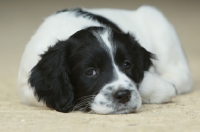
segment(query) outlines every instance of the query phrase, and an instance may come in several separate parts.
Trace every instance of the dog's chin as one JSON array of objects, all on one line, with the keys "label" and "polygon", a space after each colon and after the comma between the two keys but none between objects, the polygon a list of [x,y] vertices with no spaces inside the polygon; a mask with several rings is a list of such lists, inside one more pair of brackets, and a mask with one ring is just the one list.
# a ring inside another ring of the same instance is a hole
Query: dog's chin
[{"label": "dog's chin", "polygon": [[113,110],[105,108],[101,111],[99,109],[98,111],[94,110],[92,110],[88,113],[93,114],[100,114],[105,115],[112,114],[110,115],[115,114],[122,114],[137,113],[138,111],[139,110],[134,108],[130,108],[116,109],[111,109]]},{"label": "dog's chin", "polygon": [[108,114],[123,114],[136,113],[138,111],[136,109],[132,108],[124,108],[122,109],[117,109],[110,113]]},{"label": "dog's chin", "polygon": [[93,114],[106,114],[104,115],[111,114],[126,114],[133,113],[137,113],[140,107],[141,107],[141,103],[140,105],[139,103],[137,107],[133,107],[128,105],[125,107],[116,107],[118,106],[113,107],[109,107],[98,105],[92,105],[90,113]]}]

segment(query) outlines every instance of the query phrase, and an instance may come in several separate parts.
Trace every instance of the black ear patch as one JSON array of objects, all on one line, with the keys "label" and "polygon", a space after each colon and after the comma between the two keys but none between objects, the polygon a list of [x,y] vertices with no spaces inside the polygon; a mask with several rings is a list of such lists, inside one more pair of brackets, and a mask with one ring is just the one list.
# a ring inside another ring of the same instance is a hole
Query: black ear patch
[{"label": "black ear patch", "polygon": [[141,55],[143,58],[143,67],[144,71],[148,71],[149,69],[153,64],[151,59],[156,59],[156,55],[151,53],[152,52],[147,51],[145,48],[141,47],[140,51],[141,49]]},{"label": "black ear patch", "polygon": [[38,98],[38,101],[42,101],[49,107],[58,111],[63,112],[69,112],[71,109],[73,105],[72,104],[74,97],[73,88],[70,82],[67,71],[66,59],[65,46],[65,42],[63,41],[64,42],[59,42],[54,46],[49,48],[47,52],[42,55],[41,54],[41,59],[37,64],[31,71],[29,79],[29,82],[34,91],[35,96]]},{"label": "black ear patch", "polygon": [[156,56],[153,54],[149,52],[144,48],[139,45],[137,47],[137,51],[135,52],[138,52],[136,58],[135,56],[136,60],[136,65],[135,69],[132,70],[133,74],[133,78],[135,79],[133,79],[136,83],[140,83],[143,79],[144,75],[144,72],[149,70],[149,69],[153,64],[151,59],[156,59]]}]

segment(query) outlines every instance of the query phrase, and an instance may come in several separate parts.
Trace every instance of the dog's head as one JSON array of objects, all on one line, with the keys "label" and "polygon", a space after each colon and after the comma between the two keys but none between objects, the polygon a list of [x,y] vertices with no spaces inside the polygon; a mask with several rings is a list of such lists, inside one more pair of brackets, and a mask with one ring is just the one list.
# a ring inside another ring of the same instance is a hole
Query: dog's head
[{"label": "dog's head", "polygon": [[79,109],[84,110],[89,109],[94,112],[103,114],[122,113],[129,113],[133,111],[137,111],[141,105],[141,99],[137,89],[138,84],[142,81],[144,75],[144,71],[147,71],[152,64],[151,60],[153,55],[141,47],[133,36],[129,34],[119,33],[110,29],[99,27],[91,27],[79,31],[74,34],[68,39],[65,41],[60,41],[52,47],[49,48],[41,57],[41,59],[32,70],[30,75],[29,82],[31,86],[34,90],[35,94],[39,101],[43,101],[47,106],[61,112],[69,112],[74,109]]}]

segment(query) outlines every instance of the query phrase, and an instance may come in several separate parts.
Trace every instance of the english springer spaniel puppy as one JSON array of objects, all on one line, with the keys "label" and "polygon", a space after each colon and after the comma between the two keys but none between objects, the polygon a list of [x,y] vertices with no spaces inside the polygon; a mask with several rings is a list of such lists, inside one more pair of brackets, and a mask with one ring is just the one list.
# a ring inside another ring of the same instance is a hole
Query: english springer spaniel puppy
[{"label": "english springer spaniel puppy", "polygon": [[47,18],[39,28],[26,47],[23,55],[21,61],[18,78],[18,88],[22,102],[29,105],[46,106],[61,112],[69,112],[76,110],[89,111],[93,113],[104,114],[118,114],[129,113],[138,111],[142,103],[162,103],[169,102],[173,96],[191,91],[192,87],[192,81],[190,71],[185,56],[178,38],[174,29],[161,12],[152,7],[147,6],[143,6],[134,11],[114,9],[81,9],[79,8],[59,11]]}]

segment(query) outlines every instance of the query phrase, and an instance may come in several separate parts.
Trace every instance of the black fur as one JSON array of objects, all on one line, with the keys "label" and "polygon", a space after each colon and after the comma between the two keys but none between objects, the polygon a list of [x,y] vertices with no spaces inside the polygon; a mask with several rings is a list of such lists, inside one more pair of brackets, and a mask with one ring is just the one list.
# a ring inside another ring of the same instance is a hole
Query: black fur
[{"label": "black fur", "polygon": [[123,32],[117,25],[106,18],[102,16],[87,12],[88,11],[84,11],[80,8],[76,8],[72,9],[69,9],[71,10],[65,9],[57,12],[57,14],[60,13],[69,11],[75,13],[77,17],[84,17],[90,19],[94,20],[92,21],[97,21],[101,24],[107,27],[109,27],[118,32],[122,32],[121,33]]},{"label": "black fur", "polygon": [[58,11],[54,14],[59,14],[60,13],[70,11],[67,9],[63,9]]},{"label": "black fur", "polygon": [[35,94],[38,98],[38,101],[42,101],[49,107],[58,111],[64,112],[68,112],[72,107],[72,104],[74,96],[73,87],[70,82],[69,76],[68,75],[68,71],[66,65],[66,57],[67,57],[65,49],[66,47],[65,42],[59,42],[54,46],[49,48],[47,52],[42,55],[41,54],[41,59],[37,64],[32,70],[30,75],[29,82],[31,86],[34,90]]},{"label": "black fur", "polygon": [[[58,111],[65,112],[69,112],[73,107],[75,101],[83,96],[92,95],[97,94],[101,87],[106,83],[110,82],[113,78],[113,72],[111,63],[111,59],[108,54],[107,50],[106,50],[100,46],[101,44],[97,39],[92,33],[91,31],[102,32],[103,28],[95,28],[95,27],[79,31],[73,35],[66,41],[60,41],[54,46],[49,48],[47,52],[41,55],[41,59],[38,63],[32,70],[30,75],[29,82],[31,86],[34,90],[35,94],[38,98],[38,101],[43,101],[49,107]],[[97,72],[97,76],[92,77],[85,75],[85,71],[92,66]]]},{"label": "black fur", "polygon": [[[84,96],[93,95],[97,94],[102,87],[106,84],[110,82],[114,79],[113,67],[111,57],[108,49],[102,46],[102,42],[94,36],[94,31],[96,34],[100,34],[108,29],[101,27],[89,27],[89,28],[78,31],[65,41],[61,41],[57,42],[54,46],[49,48],[48,51],[41,55],[41,60],[37,64],[32,70],[30,74],[29,82],[31,86],[34,90],[35,94],[38,98],[38,101],[42,101],[49,107],[58,111],[63,112],[67,112],[71,111],[76,101],[80,98]],[[153,55],[140,46],[133,36],[129,34],[120,33],[113,30],[109,40],[116,49],[114,52],[114,60],[120,69],[124,73],[137,83],[141,82],[144,75],[144,71],[148,70],[152,64],[151,59]],[[97,74],[94,76],[90,76],[86,74],[89,68],[94,68]],[[123,69],[123,64],[125,60],[130,61],[131,65],[131,69]]]},{"label": "black fur", "polygon": [[[128,34],[113,32],[112,43],[115,48],[116,46],[115,56],[115,61],[119,68],[120,66],[121,70],[121,71],[125,72],[127,76],[133,80],[134,80],[135,83],[139,84],[142,80],[144,76],[144,71],[148,71],[151,66],[152,66],[152,62],[151,59],[155,59],[154,55],[139,45],[139,44],[133,36],[128,33]],[[124,69],[123,66],[124,60],[127,60],[131,62],[131,68],[127,69]]]},{"label": "black fur", "polygon": [[[69,65],[71,82],[74,87],[75,97],[74,99],[76,100],[83,96],[91,95],[93,94],[97,94],[101,87],[105,84],[109,82],[113,79],[113,67],[111,63],[111,58],[107,49],[106,51],[104,46],[103,48],[101,42],[94,36],[92,32],[96,32],[99,33],[103,32],[104,28],[95,27],[91,27],[84,30],[82,30],[73,35],[68,41],[70,41],[70,44],[68,44],[68,47],[73,47],[69,53],[70,53],[68,63]],[[86,70],[91,67],[95,69],[97,73],[97,75],[96,76],[88,77],[85,73]],[[73,46],[76,45],[76,47]]]}]

